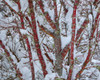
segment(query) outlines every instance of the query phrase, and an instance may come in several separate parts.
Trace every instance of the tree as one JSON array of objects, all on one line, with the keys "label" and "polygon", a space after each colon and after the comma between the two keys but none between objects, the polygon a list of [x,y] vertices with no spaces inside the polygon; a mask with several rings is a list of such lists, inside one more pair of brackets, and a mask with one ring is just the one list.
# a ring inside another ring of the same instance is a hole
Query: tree
[{"label": "tree", "polygon": [[[6,57],[10,57],[10,60],[17,74],[20,79],[25,79],[27,80],[23,72],[25,70],[29,70],[31,74],[31,80],[34,80],[38,78],[43,80],[43,79],[48,77],[50,73],[55,73],[59,74],[55,76],[55,79],[62,78],[69,80],[75,79],[76,80],[80,78],[82,79],[83,77],[88,79],[93,77],[93,71],[89,72],[91,73],[89,76],[88,71],[90,70],[85,70],[89,67],[93,70],[100,70],[98,69],[99,65],[92,61],[97,60],[98,62],[99,58],[99,57],[95,55],[99,55],[99,40],[100,36],[99,29],[99,15],[100,15],[99,11],[100,11],[99,5],[99,0],[93,0],[95,1],[87,0],[68,0],[70,1],[62,0],[24,0],[26,1],[20,0],[1,0],[0,3],[1,1],[0,13],[2,18],[0,20],[1,24],[0,25],[0,41],[1,49],[3,49],[6,54],[5,55]],[[26,69],[21,70],[22,68],[18,65],[22,64]],[[97,76],[96,79],[98,78],[98,73],[94,74]],[[28,60],[25,62],[26,61],[22,62],[23,59]],[[35,74],[39,71],[40,75]],[[82,67],[79,69],[76,67],[78,66]],[[39,65],[39,70],[35,67],[37,66],[38,67]],[[42,73],[40,72],[42,69]],[[3,32],[3,37],[2,35]],[[65,76],[63,75],[66,74]]]}]

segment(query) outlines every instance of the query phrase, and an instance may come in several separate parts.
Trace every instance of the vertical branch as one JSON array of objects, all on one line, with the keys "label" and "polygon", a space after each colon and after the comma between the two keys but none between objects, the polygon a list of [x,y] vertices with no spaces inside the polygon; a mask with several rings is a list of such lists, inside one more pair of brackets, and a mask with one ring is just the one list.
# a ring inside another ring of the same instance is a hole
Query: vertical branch
[{"label": "vertical branch", "polygon": [[73,67],[74,65],[73,66],[74,62],[73,56],[74,50],[75,35],[76,23],[76,14],[77,4],[79,3],[78,0],[75,0],[74,8],[72,18],[72,34],[71,45],[70,58],[71,59],[70,62],[70,67],[68,76],[67,80],[71,80],[73,69]]},{"label": "vertical branch", "polygon": [[56,24],[58,20],[57,8],[57,4],[56,0],[53,0],[54,4],[54,10],[55,20]]},{"label": "vertical branch", "polygon": [[[35,79],[34,68],[32,60],[32,56],[31,49],[28,38],[26,37],[28,36],[24,36],[27,38],[25,40],[27,45],[29,57],[30,66],[31,68],[32,80],[34,80]],[[23,16],[21,10],[21,5],[19,1],[17,2],[18,6],[19,12],[20,15],[18,16],[20,16],[22,29],[25,29],[24,24]]]},{"label": "vertical branch", "polygon": [[20,1],[17,2],[19,11],[19,16],[21,20],[21,23],[22,29],[26,29],[24,27],[24,23],[23,16],[21,10],[21,8]]},{"label": "vertical branch", "polygon": [[21,80],[24,80],[20,77],[22,77],[22,74],[19,70],[19,68],[18,70],[16,64],[14,64],[13,60],[10,55],[10,54],[7,49],[6,49],[4,44],[3,44],[1,40],[0,39],[0,44],[1,46],[4,50],[7,55],[6,55],[9,59],[14,67],[18,76]]},{"label": "vertical branch", "polygon": [[58,22],[61,14],[62,7],[62,4],[61,4],[58,16]]},{"label": "vertical branch", "polygon": [[32,0],[28,0],[28,1],[30,12],[32,24],[31,29],[32,27],[33,34],[35,45],[35,46],[37,53],[38,56],[41,64],[44,76],[46,76],[47,72],[46,69],[46,65],[44,60],[42,54],[39,43],[37,31],[36,26],[35,15],[34,11],[33,2]]}]

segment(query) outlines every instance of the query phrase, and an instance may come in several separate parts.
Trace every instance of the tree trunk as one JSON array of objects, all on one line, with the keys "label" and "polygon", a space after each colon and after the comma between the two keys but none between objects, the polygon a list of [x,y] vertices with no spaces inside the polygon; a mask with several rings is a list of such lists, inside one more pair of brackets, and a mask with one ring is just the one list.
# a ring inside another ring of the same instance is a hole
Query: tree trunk
[{"label": "tree trunk", "polygon": [[62,60],[61,47],[61,41],[60,34],[60,30],[57,30],[55,33],[54,41],[55,49],[55,59],[56,57],[55,66],[55,72],[57,72],[60,77],[62,74]]}]

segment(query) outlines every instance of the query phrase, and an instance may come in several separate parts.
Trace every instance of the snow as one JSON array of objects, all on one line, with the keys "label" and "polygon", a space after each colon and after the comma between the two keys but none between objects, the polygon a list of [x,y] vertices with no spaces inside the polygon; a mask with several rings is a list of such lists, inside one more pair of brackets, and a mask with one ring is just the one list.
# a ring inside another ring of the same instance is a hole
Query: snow
[{"label": "snow", "polygon": [[21,9],[22,13],[24,13],[28,6],[28,1],[26,0],[20,0],[21,5]]},{"label": "snow", "polygon": [[28,35],[29,34],[27,30],[25,29],[20,29],[21,34],[26,35],[27,34]]},{"label": "snow", "polygon": [[71,36],[69,34],[68,37],[65,37],[61,36],[62,48],[63,49],[69,42],[70,44],[71,38]]},{"label": "snow", "polygon": [[100,80],[100,73],[99,71],[99,75],[97,79],[98,80]]},{"label": "snow", "polygon": [[31,80],[30,76],[31,78],[31,73],[29,69],[27,67],[23,67],[21,70],[22,74],[23,72],[23,77],[22,78],[26,80]]},{"label": "snow", "polygon": [[57,77],[58,77],[56,73],[50,73],[52,74],[47,74],[44,80],[54,80],[56,76]]},{"label": "snow", "polygon": [[91,59],[93,60],[90,61],[96,64],[98,64],[99,63],[100,65],[100,60]]},{"label": "snow", "polygon": [[17,62],[17,67],[21,72],[23,74],[22,77],[23,79],[28,80],[26,79],[31,80],[31,74],[30,70],[27,66],[26,63],[30,62],[29,61],[29,59],[28,58],[24,59],[26,58],[21,58],[21,60],[18,64]]}]

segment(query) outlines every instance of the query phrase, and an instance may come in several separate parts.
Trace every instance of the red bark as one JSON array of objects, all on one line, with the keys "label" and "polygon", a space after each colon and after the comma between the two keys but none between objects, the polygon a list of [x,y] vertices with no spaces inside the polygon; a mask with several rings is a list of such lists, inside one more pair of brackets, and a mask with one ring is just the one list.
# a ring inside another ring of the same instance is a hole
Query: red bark
[{"label": "red bark", "polygon": [[90,21],[86,19],[81,26],[82,26],[77,32],[76,37],[76,41],[77,41],[83,31],[86,27],[89,22]]},{"label": "red bark", "polygon": [[42,31],[46,33],[50,36],[54,38],[54,34],[42,25],[39,24],[39,22],[38,22],[38,26]]},{"label": "red bark", "polygon": [[[89,22],[89,20],[85,20],[81,26],[83,26],[77,31],[76,38],[75,37],[76,21],[76,13],[77,5],[79,4],[79,0],[75,0],[74,6],[72,20],[72,38],[70,43],[64,47],[64,48],[61,52],[61,44],[60,40],[61,42],[60,34],[59,23],[57,23],[58,17],[57,11],[57,7],[56,0],[52,0],[54,1],[54,9],[55,21],[54,23],[52,19],[51,21],[51,19],[48,12],[45,12],[44,7],[42,0],[36,0],[36,3],[38,3],[42,12],[44,15],[47,21],[50,25],[55,31],[54,33],[51,32],[46,28],[38,23],[40,25],[38,25],[44,32],[48,34],[52,37],[53,37],[55,45],[55,49],[56,59],[60,53],[63,57],[64,60],[64,58],[70,49],[71,66],[70,64],[69,74],[67,79],[70,80],[71,80],[73,69],[74,60],[73,58],[74,54],[73,56],[74,50],[74,42],[77,42],[78,38],[80,42],[77,44],[79,45],[81,41],[82,38],[81,33],[85,30],[86,26]],[[33,34],[32,34],[34,38],[35,45],[38,56],[41,64],[44,76],[47,74],[46,67],[46,65],[44,61],[40,47],[39,42],[38,36],[36,28],[37,27],[36,24],[34,9],[33,2],[32,0],[28,0],[30,12],[30,15],[32,23],[30,21],[28,17],[25,17],[29,23],[30,27],[32,28]],[[79,78],[80,75],[83,71],[88,63],[90,59],[91,53],[91,48],[89,48],[88,54],[86,59],[84,63],[83,64],[82,69],[77,73],[76,78]],[[28,39],[29,38],[26,38],[27,48],[28,46],[28,52],[30,57],[30,63],[32,59],[31,58],[32,58],[30,45]],[[22,13],[22,12],[17,13],[15,10],[14,12],[18,14],[20,16],[22,28],[25,29],[24,26],[23,16],[25,16]],[[92,32],[90,37],[90,41],[92,40],[96,29],[97,24],[94,25],[96,26],[93,27]],[[66,13],[69,10],[66,10],[66,4],[65,6],[64,2],[61,2],[62,5]],[[51,58],[46,54],[45,53],[46,57],[50,60],[48,61],[51,61],[51,63],[53,62]],[[21,6],[18,4],[20,4],[18,1],[17,3],[19,6],[19,11],[21,11]],[[95,24],[96,23],[97,23],[97,19],[99,16],[98,14],[95,20]],[[97,1],[99,0],[95,0],[95,2]],[[60,66],[62,63],[61,61]],[[32,66],[34,65],[29,64]],[[58,65],[57,63],[56,67]],[[64,0],[59,0],[62,1]],[[60,58],[62,59],[61,56]],[[59,61],[58,62],[59,64]]]},{"label": "red bark", "polygon": [[42,54],[39,43],[37,31],[36,26],[35,15],[33,7],[33,1],[32,0],[28,0],[28,1],[30,12],[32,24],[31,29],[32,27],[33,34],[35,45],[36,50],[41,64],[44,76],[46,76],[47,72],[46,69],[46,65],[44,60]]},{"label": "red bark", "polygon": [[[32,60],[32,56],[31,49],[28,38],[26,37],[28,36],[24,36],[27,38],[25,40],[27,45],[29,57],[30,66],[31,68],[32,80],[34,80],[35,79],[34,68]],[[18,3],[19,15],[20,13],[19,17],[20,15],[22,29],[25,29],[24,24],[23,15],[22,15],[20,2],[18,0],[17,5]]]},{"label": "red bark", "polygon": [[54,9],[55,17],[55,21],[57,24],[58,19],[57,8],[56,0],[53,0],[54,5]]},{"label": "red bark", "polygon": [[[47,11],[46,13],[43,8],[44,8],[43,5],[44,7],[42,0],[39,0],[38,3],[40,7],[40,8],[42,11],[42,12],[44,15],[46,19],[52,28],[56,30],[56,26],[51,19]],[[56,13],[56,15],[57,15],[57,14]]]},{"label": "red bark", "polygon": [[[86,19],[83,23],[81,28],[78,30],[76,35],[75,42],[79,39],[81,34],[84,30],[89,22],[90,21]],[[64,58],[67,54],[67,53],[70,49],[70,45],[72,43],[67,44],[69,45],[66,45],[62,51],[62,52],[63,60]],[[79,46],[79,43],[78,44]]]},{"label": "red bark", "polygon": [[66,45],[68,46],[65,46],[61,53],[62,53],[62,55],[63,59],[64,59],[70,49],[70,44]]},{"label": "red bark", "polygon": [[73,58],[74,48],[75,36],[76,23],[76,14],[77,4],[80,3],[76,0],[75,1],[74,8],[72,18],[72,34],[71,45],[70,58],[71,59],[69,72],[67,80],[71,80],[73,69],[74,59]]}]

